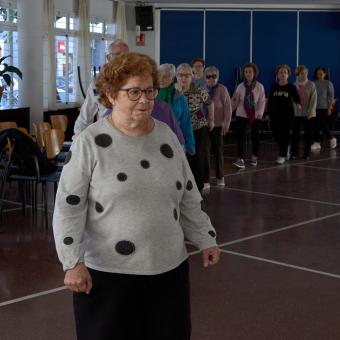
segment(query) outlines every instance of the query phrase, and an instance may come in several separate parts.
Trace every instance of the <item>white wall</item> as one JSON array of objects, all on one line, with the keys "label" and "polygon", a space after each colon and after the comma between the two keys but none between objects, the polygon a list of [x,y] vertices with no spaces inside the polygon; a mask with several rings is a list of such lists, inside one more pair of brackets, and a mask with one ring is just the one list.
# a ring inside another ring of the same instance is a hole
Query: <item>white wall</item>
[{"label": "white wall", "polygon": [[145,46],[136,46],[136,34],[135,27],[136,23],[135,16],[135,4],[128,3],[126,6],[126,16],[127,22],[128,38],[128,42],[130,49],[130,51],[142,53],[146,54],[155,59],[156,57],[156,47],[155,49],[156,34],[155,34],[157,27],[156,28],[155,12],[154,15],[154,31],[143,32],[145,35]]}]

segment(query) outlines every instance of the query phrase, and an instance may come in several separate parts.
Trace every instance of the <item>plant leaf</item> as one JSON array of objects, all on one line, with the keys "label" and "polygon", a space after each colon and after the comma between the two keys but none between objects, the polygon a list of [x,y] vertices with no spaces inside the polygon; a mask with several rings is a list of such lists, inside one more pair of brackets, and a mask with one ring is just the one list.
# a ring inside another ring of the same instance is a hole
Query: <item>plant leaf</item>
[{"label": "plant leaf", "polygon": [[8,86],[10,86],[12,82],[12,80],[10,76],[11,75],[5,74],[2,75],[2,76]]},{"label": "plant leaf", "polygon": [[13,66],[8,66],[6,70],[8,72],[13,72],[13,73],[17,74],[17,75],[21,80],[22,78],[22,73],[17,67]]},{"label": "plant leaf", "polygon": [[5,57],[0,58],[0,63],[4,62],[2,61],[9,57],[11,56],[9,55],[7,56],[3,56]]}]

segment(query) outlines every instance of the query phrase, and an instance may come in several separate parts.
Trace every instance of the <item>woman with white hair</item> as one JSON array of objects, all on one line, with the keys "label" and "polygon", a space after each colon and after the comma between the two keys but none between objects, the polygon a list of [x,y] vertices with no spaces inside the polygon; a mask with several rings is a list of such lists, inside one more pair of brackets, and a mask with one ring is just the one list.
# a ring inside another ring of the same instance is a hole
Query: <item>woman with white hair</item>
[{"label": "woman with white hair", "polygon": [[175,87],[173,82],[175,78],[176,72],[176,67],[172,64],[163,64],[159,66],[158,71],[159,85],[158,98],[164,101],[171,107],[173,112],[175,113],[176,119],[185,139],[185,149],[187,153],[191,155],[195,153],[195,144],[190,114],[189,109],[187,102],[185,98]]},{"label": "woman with white hair", "polygon": [[231,100],[227,88],[218,82],[219,80],[219,71],[217,67],[213,66],[210,66],[205,69],[205,77],[209,94],[213,101],[214,105],[214,127],[210,133],[210,139],[215,162],[215,172],[217,180],[217,185],[221,186],[225,186],[224,177],[224,135],[228,132],[231,120],[232,111],[231,108]]},{"label": "woman with white hair", "polygon": [[312,81],[308,80],[308,68],[304,65],[298,65],[295,71],[296,79],[295,83],[300,99],[300,105],[295,107],[295,114],[292,131],[292,153],[291,158],[296,160],[299,156],[299,146],[301,125],[303,126],[304,134],[304,149],[303,156],[305,160],[309,159],[312,142],[313,123],[316,116],[317,94],[315,85]]},{"label": "woman with white hair", "polygon": [[[176,87],[186,98],[188,103],[191,116],[193,132],[194,132],[196,153],[195,156],[188,157],[189,163],[199,190],[202,192],[205,183],[209,183],[209,151],[210,147],[209,138],[209,130],[211,131],[214,127],[214,104],[211,99],[206,88],[204,88],[197,86],[192,82],[193,74],[191,66],[186,63],[182,63],[177,67],[176,74],[177,82]],[[208,117],[207,119],[202,110],[203,105],[207,105],[208,111]]]}]

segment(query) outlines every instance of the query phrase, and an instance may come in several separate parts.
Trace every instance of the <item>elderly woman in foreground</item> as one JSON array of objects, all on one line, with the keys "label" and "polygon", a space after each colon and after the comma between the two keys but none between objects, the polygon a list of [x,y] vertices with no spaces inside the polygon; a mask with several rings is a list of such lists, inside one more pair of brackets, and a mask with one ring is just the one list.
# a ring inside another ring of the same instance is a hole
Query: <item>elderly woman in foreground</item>
[{"label": "elderly woman in foreground", "polygon": [[111,115],[91,125],[78,136],[72,146],[68,163],[63,169],[57,195],[53,221],[55,240],[59,258],[66,272],[64,282],[74,293],[74,308],[78,339],[104,340],[111,339],[185,340],[190,339],[190,305],[187,251],[184,242],[185,238],[194,243],[202,252],[204,267],[215,264],[219,261],[219,250],[216,245],[216,234],[207,215],[200,208],[201,198],[182,148],[176,137],[168,127],[150,116],[157,93],[158,77],[156,64],[150,57],[136,53],[126,53],[104,66],[96,82],[96,87],[101,93],[100,101],[107,107],[112,109]]}]

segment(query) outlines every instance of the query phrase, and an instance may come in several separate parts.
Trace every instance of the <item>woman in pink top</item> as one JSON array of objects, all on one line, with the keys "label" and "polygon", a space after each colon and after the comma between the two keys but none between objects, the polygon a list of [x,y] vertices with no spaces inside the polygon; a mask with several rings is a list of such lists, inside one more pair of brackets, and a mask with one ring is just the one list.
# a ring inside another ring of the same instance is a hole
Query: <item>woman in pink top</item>
[{"label": "woman in pink top", "polygon": [[227,88],[218,82],[219,80],[219,70],[214,66],[210,66],[205,69],[205,76],[207,83],[208,92],[214,103],[214,127],[210,133],[210,139],[215,161],[215,172],[217,180],[217,185],[221,186],[225,186],[224,177],[224,152],[223,137],[229,130],[232,110],[231,109],[231,100]]},{"label": "woman in pink top", "polygon": [[257,158],[259,143],[259,128],[265,107],[265,94],[263,85],[256,80],[259,72],[257,66],[252,63],[248,63],[243,68],[243,75],[244,81],[237,87],[232,99],[233,109],[236,109],[237,150],[238,156],[238,160],[232,164],[241,169],[245,169],[244,156],[244,148],[246,131],[247,131],[250,125],[251,130],[252,148],[252,154],[250,163],[253,167],[257,165]]}]

